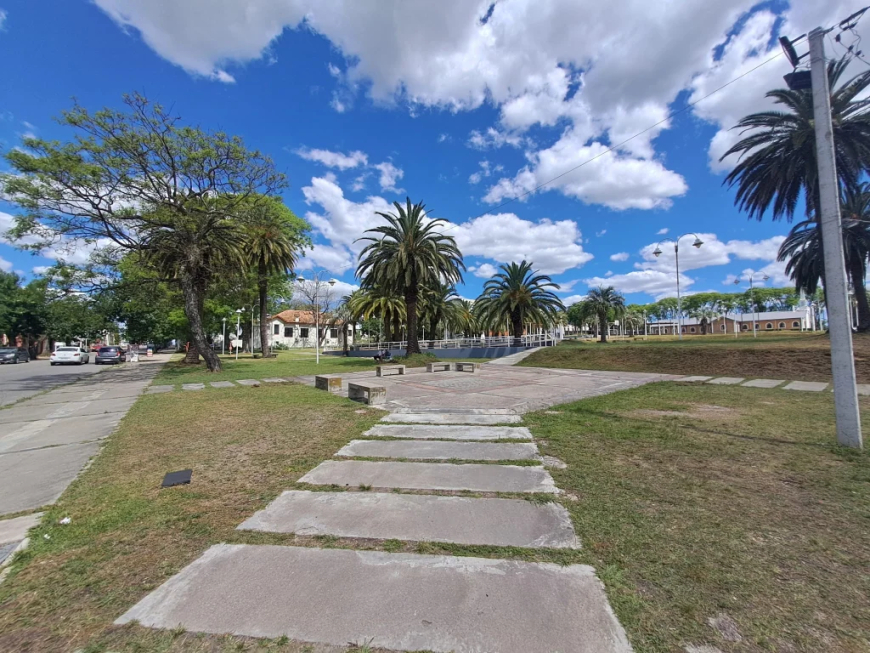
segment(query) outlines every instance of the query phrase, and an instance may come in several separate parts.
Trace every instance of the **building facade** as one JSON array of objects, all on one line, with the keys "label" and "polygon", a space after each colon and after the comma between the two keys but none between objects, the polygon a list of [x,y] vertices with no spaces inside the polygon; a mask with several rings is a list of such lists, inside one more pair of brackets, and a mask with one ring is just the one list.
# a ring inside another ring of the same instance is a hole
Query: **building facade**
[{"label": "building facade", "polygon": [[[317,340],[317,329],[314,311],[286,310],[271,317],[269,326],[270,342],[272,346],[280,344],[292,348],[314,347]],[[343,322],[339,321],[332,323],[328,317],[321,316],[319,327],[321,333],[320,346],[325,348],[330,347],[335,348],[344,347]],[[354,325],[348,324],[348,347],[354,343]]]},{"label": "building facade", "polygon": [[[721,315],[711,319],[704,326],[698,318],[686,318],[680,321],[683,335],[721,335],[739,333],[751,333],[755,330],[762,331],[799,331],[812,330],[814,327],[809,307],[791,311],[772,311],[753,313]],[[673,321],[653,321],[647,323],[648,335],[677,335],[677,323]]]}]

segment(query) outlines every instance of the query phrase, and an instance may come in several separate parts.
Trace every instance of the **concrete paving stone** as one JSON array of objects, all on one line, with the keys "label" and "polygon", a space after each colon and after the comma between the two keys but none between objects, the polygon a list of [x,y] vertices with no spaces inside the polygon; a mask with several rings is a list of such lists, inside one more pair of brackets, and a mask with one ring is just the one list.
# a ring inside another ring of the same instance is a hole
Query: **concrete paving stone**
[{"label": "concrete paving stone", "polygon": [[736,385],[742,383],[744,380],[744,378],[734,377],[719,377],[711,380],[706,383],[712,384],[723,385]]},{"label": "concrete paving stone", "polygon": [[123,416],[123,411],[114,413],[83,416],[72,416],[62,419],[48,419],[3,425],[3,434],[0,438],[0,455],[8,453],[59,445],[66,445],[105,438],[112,433]]},{"label": "concrete paving stone", "polygon": [[478,498],[390,493],[285,491],[269,505],[238,526],[238,530],[251,530],[302,535],[330,535],[340,537],[445,542],[474,545],[511,546],[538,548],[580,548],[567,509],[556,503],[536,504],[520,499]]},{"label": "concrete paving stone", "polygon": [[293,640],[345,647],[350,641],[393,650],[425,650],[440,653],[628,653],[632,650],[624,631],[609,606],[603,586],[590,566],[527,562],[477,558],[279,546],[216,544],[115,621],[118,625],[138,621],[142,626],[169,629],[180,627],[188,631],[272,638],[285,636]]},{"label": "concrete paving stone", "polygon": [[219,381],[215,382],[211,382],[210,385],[216,388],[228,388],[237,387],[233,382],[229,381]]},{"label": "concrete paving stone", "polygon": [[27,537],[28,531],[39,523],[43,513],[40,512],[32,514],[4,520],[0,520],[0,544],[5,544],[11,542],[19,542]]},{"label": "concrete paving stone", "polygon": [[4,543],[0,544],[0,566],[3,566],[3,564],[17,549],[21,542],[22,541],[14,541],[12,542]]},{"label": "concrete paving stone", "polygon": [[466,441],[481,441],[507,439],[532,440],[532,433],[525,427],[493,426],[428,425],[424,424],[415,425],[378,424],[367,431],[362,435],[373,437],[387,437],[424,440],[429,439],[459,440]]},{"label": "concrete paving stone", "polygon": [[206,387],[204,383],[186,383],[182,385],[182,389],[186,391],[195,391],[202,390]]},{"label": "concrete paving stone", "polygon": [[287,383],[289,379],[274,377],[272,378],[266,378],[262,379],[263,382],[268,383]]},{"label": "concrete paving stone", "polygon": [[404,414],[408,413],[415,414],[435,413],[439,414],[444,413],[468,415],[494,415],[517,414],[512,409],[502,408],[456,408],[451,406],[449,409],[440,408],[400,409],[393,411],[398,414]]},{"label": "concrete paving stone", "polygon": [[521,417],[515,414],[493,415],[478,415],[443,413],[410,413],[396,414],[392,413],[382,418],[382,422],[422,424],[453,424],[486,425],[517,423],[521,421]]},{"label": "concrete paving stone", "polygon": [[428,391],[424,396],[408,398],[400,396],[390,388],[388,397],[390,401],[394,400],[403,407],[417,409],[428,409],[435,408],[443,411],[447,406],[451,409],[470,408],[481,407],[511,409],[511,414],[516,414],[514,408],[516,401],[508,397],[502,397],[480,393],[436,391]]},{"label": "concrete paving stone", "polygon": [[403,462],[341,461],[329,460],[322,463],[302,477],[298,482],[316,485],[336,485],[349,487],[370,486],[376,488],[395,488],[406,489],[497,492],[530,492],[559,493],[551,476],[543,467],[481,464],[466,464]]},{"label": "concrete paving stone", "polygon": [[488,443],[429,440],[416,441],[407,439],[391,441],[371,440],[353,440],[334,455],[342,457],[401,458],[407,459],[476,460],[494,461],[509,460],[533,460],[537,458],[538,451],[536,445],[531,443]]},{"label": "concrete paving stone", "polygon": [[252,386],[259,385],[261,381],[254,379],[244,379],[235,381],[239,384],[247,386]]},{"label": "concrete paving stone", "polygon": [[771,388],[775,388],[784,382],[783,380],[765,379],[756,379],[745,382],[741,385],[744,387]]},{"label": "concrete paving stone", "polygon": [[818,382],[813,382],[793,381],[783,388],[787,390],[793,390],[817,392],[823,391],[828,387],[828,383]]},{"label": "concrete paving stone", "polygon": [[152,385],[145,390],[146,394],[156,394],[161,393],[170,392],[174,390],[174,385]]},{"label": "concrete paving stone", "polygon": [[870,384],[857,384],[857,391],[859,395],[866,396],[870,395]]},{"label": "concrete paving stone", "polygon": [[710,380],[714,377],[710,376],[687,376],[679,379],[677,379],[681,382],[705,382]]}]

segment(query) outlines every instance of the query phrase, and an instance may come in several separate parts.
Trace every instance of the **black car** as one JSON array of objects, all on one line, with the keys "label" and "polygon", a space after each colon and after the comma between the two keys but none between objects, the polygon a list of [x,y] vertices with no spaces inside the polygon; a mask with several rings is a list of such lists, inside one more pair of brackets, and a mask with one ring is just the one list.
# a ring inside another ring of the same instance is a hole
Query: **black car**
[{"label": "black car", "polygon": [[0,364],[5,364],[9,363],[16,364],[20,362],[30,362],[30,356],[27,348],[6,347],[0,347]]},{"label": "black car", "polygon": [[96,365],[103,364],[117,364],[126,362],[126,352],[121,347],[113,346],[104,346],[99,349],[94,361]]}]

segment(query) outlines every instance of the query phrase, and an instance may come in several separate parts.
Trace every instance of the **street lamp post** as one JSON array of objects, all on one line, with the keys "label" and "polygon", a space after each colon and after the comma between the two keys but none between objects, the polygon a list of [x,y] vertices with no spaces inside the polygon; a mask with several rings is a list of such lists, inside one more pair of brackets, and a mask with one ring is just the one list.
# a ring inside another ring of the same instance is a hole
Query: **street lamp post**
[{"label": "street lamp post", "polygon": [[[237,320],[236,339],[238,340],[240,336],[240,317],[243,309],[238,309],[234,312],[236,312],[237,316]],[[237,342],[236,349],[235,358],[236,362],[238,359],[239,347]]]},{"label": "street lamp post", "polygon": [[226,354],[225,353],[225,348],[226,326],[226,321],[227,321],[226,317],[223,317],[222,320],[223,325],[222,330],[222,355]]},{"label": "street lamp post", "polygon": [[663,253],[659,246],[663,243],[670,242],[674,244],[676,267],[677,293],[678,304],[677,313],[677,327],[680,341],[682,338],[681,311],[680,275],[679,268],[679,241],[686,236],[694,236],[695,239],[691,246],[699,248],[704,244],[695,233],[690,232],[680,236],[675,239],[665,239],[659,242],[653,252],[654,256],[658,257]]},{"label": "street lamp post", "polygon": [[[754,282],[753,275],[749,275],[750,291],[755,311],[754,312],[753,334],[755,338],[757,338],[759,314],[758,313],[758,303],[754,295]],[[765,274],[762,278],[765,281],[769,280],[769,276]],[[740,284],[740,280],[739,278],[734,281],[735,286]]]},{"label": "street lamp post", "polygon": [[[316,364],[319,365],[319,310],[318,295],[320,283],[319,275],[315,273],[312,280],[314,284],[313,299],[315,318],[315,344]],[[308,281],[301,275],[296,277],[296,281],[302,283]],[[336,279],[331,279],[327,282],[331,288],[336,282]]]}]

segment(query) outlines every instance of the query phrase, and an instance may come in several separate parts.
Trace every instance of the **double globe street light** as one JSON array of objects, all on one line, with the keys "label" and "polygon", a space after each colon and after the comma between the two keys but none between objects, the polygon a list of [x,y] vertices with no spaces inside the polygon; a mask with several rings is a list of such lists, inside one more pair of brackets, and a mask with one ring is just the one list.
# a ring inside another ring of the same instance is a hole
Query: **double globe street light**
[{"label": "double globe street light", "polygon": [[[315,317],[315,344],[316,364],[319,364],[319,339],[320,335],[319,324],[319,312],[318,297],[319,287],[321,283],[319,276],[315,273],[313,276],[314,289],[313,290],[313,301]],[[296,277],[296,282],[303,283],[307,281],[303,276],[300,275]],[[337,281],[333,278],[328,281],[329,286],[331,287],[335,285]]]},{"label": "double globe street light", "polygon": [[681,310],[680,270],[679,272],[679,241],[686,236],[693,236],[695,240],[692,244],[692,247],[699,248],[703,245],[703,241],[694,233],[690,232],[680,236],[675,239],[665,239],[656,244],[656,248],[653,252],[654,256],[658,258],[663,253],[660,247],[661,244],[668,242],[673,243],[674,247],[676,263],[676,282],[678,306],[677,307],[677,328],[680,341],[682,338]]}]

